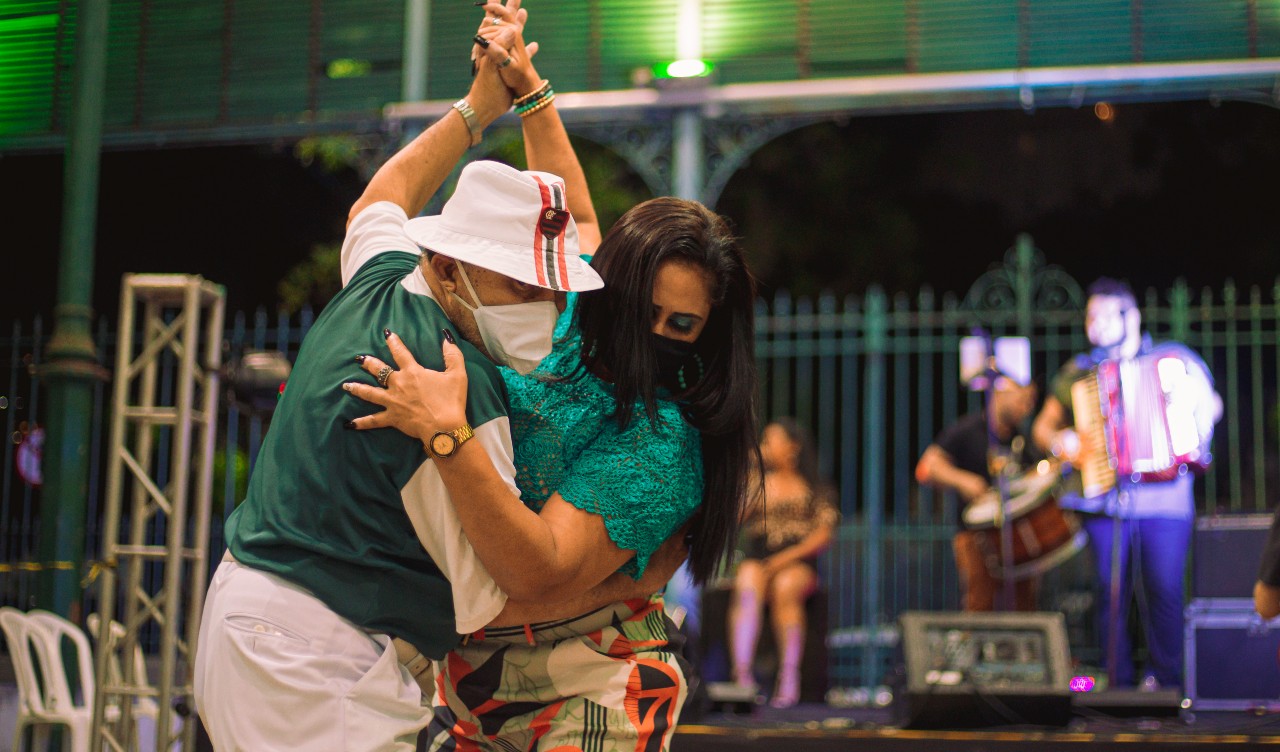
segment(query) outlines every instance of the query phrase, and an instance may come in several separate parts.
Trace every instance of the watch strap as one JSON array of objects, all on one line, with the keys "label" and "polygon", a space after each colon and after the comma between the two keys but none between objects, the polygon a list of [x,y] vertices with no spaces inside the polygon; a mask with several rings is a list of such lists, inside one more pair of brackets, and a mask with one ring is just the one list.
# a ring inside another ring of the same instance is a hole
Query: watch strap
[{"label": "watch strap", "polygon": [[474,431],[469,423],[464,423],[462,426],[449,432],[456,439],[455,451],[459,447],[466,441],[475,436]]}]

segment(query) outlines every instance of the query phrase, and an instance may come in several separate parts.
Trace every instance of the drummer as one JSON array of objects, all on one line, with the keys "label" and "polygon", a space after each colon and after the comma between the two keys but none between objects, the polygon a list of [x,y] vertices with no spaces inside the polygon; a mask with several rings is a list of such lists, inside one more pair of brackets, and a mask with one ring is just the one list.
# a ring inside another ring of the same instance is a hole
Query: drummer
[{"label": "drummer", "polygon": [[[974,503],[992,491],[993,466],[1007,460],[1023,470],[1029,469],[1039,458],[1033,444],[1023,435],[1022,426],[1036,408],[1037,390],[1034,382],[1024,387],[1005,377],[998,377],[990,404],[993,431],[989,432],[985,412],[970,413],[943,429],[923,453],[916,467],[915,476],[919,483],[955,491],[967,506]],[[980,543],[980,532],[966,529],[958,519],[958,529],[953,539],[953,547],[961,583],[963,610],[971,612],[993,611],[1003,584],[988,569]],[[1019,611],[1035,611],[1040,579],[1034,576],[1015,581],[1013,608]],[[997,444],[993,447],[988,433],[994,434]]]}]

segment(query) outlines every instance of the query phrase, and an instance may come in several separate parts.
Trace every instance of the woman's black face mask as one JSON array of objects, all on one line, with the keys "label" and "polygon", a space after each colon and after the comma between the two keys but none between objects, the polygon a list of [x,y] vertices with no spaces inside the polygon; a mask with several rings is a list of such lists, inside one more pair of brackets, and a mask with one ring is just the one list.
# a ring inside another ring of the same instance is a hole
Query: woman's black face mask
[{"label": "woman's black face mask", "polygon": [[694,343],[666,337],[650,332],[650,340],[656,363],[656,383],[674,393],[684,392],[702,378],[702,368],[701,359],[697,356]]}]

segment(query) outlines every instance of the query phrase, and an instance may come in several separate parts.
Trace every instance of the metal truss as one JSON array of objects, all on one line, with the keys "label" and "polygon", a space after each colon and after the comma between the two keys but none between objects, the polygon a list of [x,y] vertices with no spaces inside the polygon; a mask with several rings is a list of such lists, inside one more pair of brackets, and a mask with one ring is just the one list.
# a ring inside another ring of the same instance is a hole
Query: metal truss
[{"label": "metal truss", "polygon": [[[217,422],[225,295],[224,288],[194,275],[127,274],[123,277],[116,366],[114,376],[103,542],[96,666],[99,683],[95,696],[91,749],[127,750],[135,748],[138,699],[151,697],[156,705],[156,750],[195,749],[196,716],[191,708],[193,661],[206,584],[214,445]],[[120,677],[109,670],[112,653],[132,657],[144,627],[152,623],[160,630],[159,675],[155,684],[138,675],[135,661],[122,659]],[[125,630],[114,640],[108,625],[117,617]],[[107,720],[107,707],[119,709],[118,718]],[[170,381],[167,375],[176,368],[176,378]]]}]

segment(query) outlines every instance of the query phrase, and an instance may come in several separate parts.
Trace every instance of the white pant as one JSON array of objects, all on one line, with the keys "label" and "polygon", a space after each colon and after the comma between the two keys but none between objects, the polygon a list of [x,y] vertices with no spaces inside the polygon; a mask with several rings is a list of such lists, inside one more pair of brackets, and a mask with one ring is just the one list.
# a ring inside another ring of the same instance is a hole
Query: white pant
[{"label": "white pant", "polygon": [[424,704],[419,687],[398,660],[387,635],[372,634],[341,618],[308,592],[276,576],[225,560],[214,574],[205,605],[196,659],[194,691],[197,709],[217,751],[270,752],[289,750],[301,752],[413,752],[418,732],[429,721],[430,707]]}]

